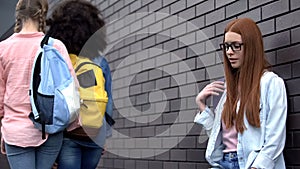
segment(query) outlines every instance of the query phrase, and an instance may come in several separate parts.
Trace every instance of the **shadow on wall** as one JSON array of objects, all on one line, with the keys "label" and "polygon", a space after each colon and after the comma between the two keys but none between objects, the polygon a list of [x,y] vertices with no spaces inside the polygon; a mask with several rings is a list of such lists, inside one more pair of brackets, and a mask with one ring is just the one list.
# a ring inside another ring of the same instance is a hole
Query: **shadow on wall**
[{"label": "shadow on wall", "polygon": [[0,37],[1,35],[0,41],[4,40],[5,39],[13,33],[13,27],[15,20],[15,6],[18,1],[19,0],[12,0],[8,1],[4,0],[0,0],[1,5],[0,8],[0,16],[6,16],[4,17],[0,17]]},{"label": "shadow on wall", "polygon": [[14,33],[14,23],[5,33],[1,35],[0,40],[0,41],[4,40],[10,36]]}]

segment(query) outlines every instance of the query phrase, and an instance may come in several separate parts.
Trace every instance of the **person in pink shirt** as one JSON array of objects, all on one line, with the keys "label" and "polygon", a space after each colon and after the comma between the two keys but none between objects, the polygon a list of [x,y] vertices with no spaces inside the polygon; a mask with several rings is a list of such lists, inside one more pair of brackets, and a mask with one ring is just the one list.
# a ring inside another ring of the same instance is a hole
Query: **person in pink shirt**
[{"label": "person in pink shirt", "polygon": [[[46,139],[42,139],[42,132],[35,128],[28,116],[31,111],[29,93],[31,73],[33,62],[41,41],[43,39],[46,25],[46,17],[48,9],[48,0],[19,0],[16,6],[16,16],[15,33],[5,40],[0,43],[0,109],[1,131],[2,136],[1,141],[1,152],[6,154],[10,165],[10,169],[50,169],[58,155],[62,144],[63,136],[62,132],[50,135],[46,135]],[[62,55],[66,59],[70,71],[74,77],[76,77],[66,47],[61,41],[54,39],[54,46]]]}]

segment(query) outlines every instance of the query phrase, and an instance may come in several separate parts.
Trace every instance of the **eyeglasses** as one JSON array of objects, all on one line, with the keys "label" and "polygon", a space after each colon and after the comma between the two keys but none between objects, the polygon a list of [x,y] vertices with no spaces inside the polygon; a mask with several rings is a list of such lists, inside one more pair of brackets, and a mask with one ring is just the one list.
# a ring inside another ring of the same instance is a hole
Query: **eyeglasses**
[{"label": "eyeglasses", "polygon": [[220,48],[223,50],[224,50],[228,51],[229,49],[230,48],[231,48],[233,52],[238,51],[240,51],[243,44],[244,43],[235,42],[231,42],[233,43],[224,43],[220,44]]}]

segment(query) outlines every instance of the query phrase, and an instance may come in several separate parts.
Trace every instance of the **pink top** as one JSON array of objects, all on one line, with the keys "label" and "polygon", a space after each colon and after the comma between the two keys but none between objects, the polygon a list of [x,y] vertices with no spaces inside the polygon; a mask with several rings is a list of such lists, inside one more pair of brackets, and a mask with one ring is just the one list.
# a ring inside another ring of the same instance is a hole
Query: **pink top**
[{"label": "pink top", "polygon": [[[32,66],[35,56],[39,48],[40,42],[44,35],[41,31],[35,33],[25,33],[27,34],[16,33],[4,41],[0,42],[0,118],[3,117],[1,131],[4,139],[7,144],[23,147],[34,146],[38,146],[47,140],[42,140],[42,132],[35,128],[28,116],[30,114],[31,110],[29,94],[29,89]],[[66,48],[62,42],[58,40],[54,40],[54,45],[66,60],[73,77],[76,77]]]},{"label": "pink top", "polygon": [[237,138],[237,134],[239,133],[237,133],[235,125],[228,129],[226,129],[225,123],[223,121],[222,119],[222,128],[223,144],[225,145],[225,149],[222,151],[226,153],[227,152],[232,152],[237,151],[237,142],[238,144]]}]

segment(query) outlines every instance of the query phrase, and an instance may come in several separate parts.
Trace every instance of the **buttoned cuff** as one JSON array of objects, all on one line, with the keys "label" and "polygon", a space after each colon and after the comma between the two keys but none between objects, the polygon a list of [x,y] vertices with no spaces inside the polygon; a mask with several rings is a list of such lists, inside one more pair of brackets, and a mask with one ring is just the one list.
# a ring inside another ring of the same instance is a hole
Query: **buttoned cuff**
[{"label": "buttoned cuff", "polygon": [[203,125],[203,126],[205,129],[206,130],[210,130],[212,128],[214,119],[214,115],[210,109],[209,109],[207,105],[205,109],[205,110],[201,112],[198,112],[194,119],[194,121],[195,123]]}]

